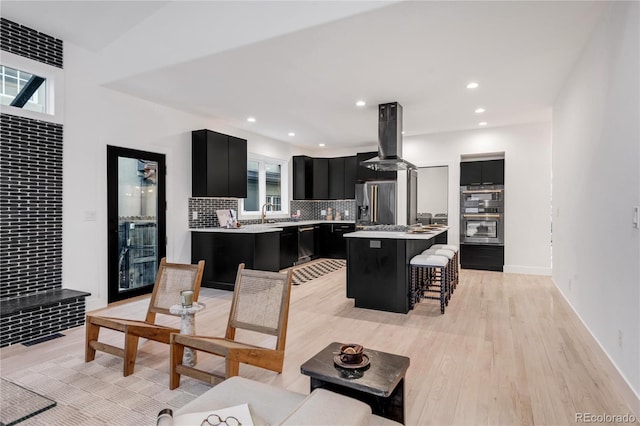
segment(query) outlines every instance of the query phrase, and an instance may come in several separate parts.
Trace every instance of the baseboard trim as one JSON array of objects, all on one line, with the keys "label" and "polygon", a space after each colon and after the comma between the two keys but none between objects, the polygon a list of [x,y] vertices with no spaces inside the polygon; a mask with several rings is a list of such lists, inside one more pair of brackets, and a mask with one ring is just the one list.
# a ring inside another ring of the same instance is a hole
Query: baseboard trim
[{"label": "baseboard trim", "polygon": [[504,265],[503,271],[504,273],[523,274],[533,275],[552,276],[552,269],[549,267],[535,267],[512,265]]},{"label": "baseboard trim", "polygon": [[636,419],[640,419],[640,396],[635,391],[624,375],[617,366],[615,362],[609,355],[591,331],[583,319],[578,313],[562,291],[552,278],[552,281],[558,291],[585,328],[596,344],[594,347],[594,354],[604,367],[620,392],[624,400],[631,410]]}]

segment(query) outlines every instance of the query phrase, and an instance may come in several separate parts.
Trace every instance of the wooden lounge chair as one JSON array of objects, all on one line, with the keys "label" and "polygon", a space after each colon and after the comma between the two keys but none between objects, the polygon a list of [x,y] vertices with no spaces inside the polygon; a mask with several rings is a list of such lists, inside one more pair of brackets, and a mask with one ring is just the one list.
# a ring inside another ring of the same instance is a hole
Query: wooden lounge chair
[{"label": "wooden lounge chair", "polygon": [[[211,373],[191,367],[182,364],[184,347],[221,356],[226,358],[225,378],[238,375],[240,362],[282,373],[291,289],[292,272],[285,273],[259,271],[244,269],[244,264],[240,264],[238,269],[225,338],[189,335],[171,334],[171,366],[170,389],[178,388],[182,374],[211,383],[220,377]],[[262,333],[276,337],[275,348],[267,348],[235,340],[236,328]]]},{"label": "wooden lounge chair", "polygon": [[[131,319],[108,317],[86,314],[86,329],[85,362],[94,361],[96,350],[124,358],[123,375],[127,376],[133,373],[136,359],[138,342],[140,337],[168,344],[170,340],[170,334],[179,332],[179,329],[156,324],[155,323],[157,313],[170,315],[169,308],[173,305],[181,303],[180,291],[185,290],[193,290],[195,302],[198,298],[204,267],[203,259],[197,265],[168,263],[164,257],[160,264],[146,316],[144,321]],[[118,347],[98,341],[99,333],[102,327],[122,332],[124,333],[124,348]]]}]

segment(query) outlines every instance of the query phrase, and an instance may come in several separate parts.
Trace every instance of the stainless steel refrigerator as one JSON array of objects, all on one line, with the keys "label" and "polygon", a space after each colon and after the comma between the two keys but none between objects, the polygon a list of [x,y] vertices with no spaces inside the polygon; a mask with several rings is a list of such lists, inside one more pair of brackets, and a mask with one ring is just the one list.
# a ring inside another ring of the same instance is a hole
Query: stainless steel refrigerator
[{"label": "stainless steel refrigerator", "polygon": [[356,225],[378,225],[387,224],[392,225],[396,224],[396,181],[367,181],[366,183],[356,184],[356,206],[357,212]]}]

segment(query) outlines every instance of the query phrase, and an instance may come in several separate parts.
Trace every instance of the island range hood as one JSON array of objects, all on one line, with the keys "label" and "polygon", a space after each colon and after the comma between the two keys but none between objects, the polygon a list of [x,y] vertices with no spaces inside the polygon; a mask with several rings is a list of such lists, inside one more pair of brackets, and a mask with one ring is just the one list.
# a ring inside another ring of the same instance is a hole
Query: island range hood
[{"label": "island range hood", "polygon": [[397,101],[392,103],[380,104],[378,115],[379,120],[378,139],[378,156],[360,163],[360,165],[374,170],[387,171],[392,171],[412,169],[416,169],[415,165],[402,159],[402,107]]}]

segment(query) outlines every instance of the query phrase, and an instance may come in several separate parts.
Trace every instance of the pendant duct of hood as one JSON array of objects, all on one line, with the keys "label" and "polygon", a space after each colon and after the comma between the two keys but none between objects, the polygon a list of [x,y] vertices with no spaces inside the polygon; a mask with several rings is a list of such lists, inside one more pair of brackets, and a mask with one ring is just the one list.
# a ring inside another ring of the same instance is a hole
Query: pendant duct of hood
[{"label": "pendant duct of hood", "polygon": [[412,169],[416,169],[416,166],[411,163],[406,161],[401,158],[402,150],[402,107],[398,102],[379,104],[378,156],[360,163],[360,165],[374,170],[387,171],[392,171]]}]

